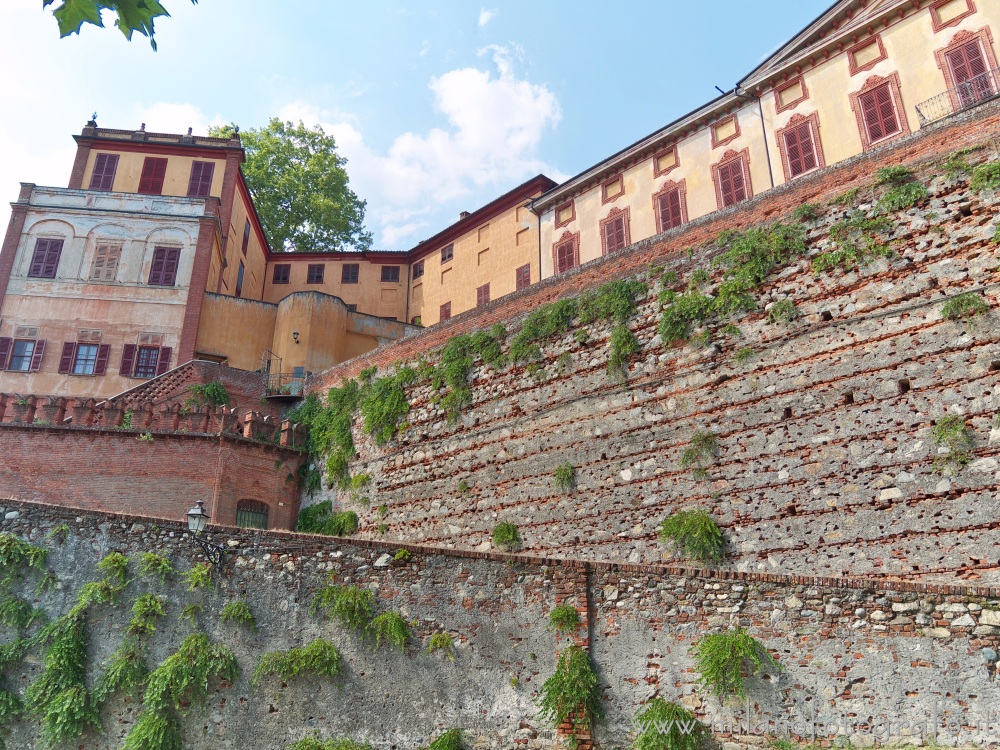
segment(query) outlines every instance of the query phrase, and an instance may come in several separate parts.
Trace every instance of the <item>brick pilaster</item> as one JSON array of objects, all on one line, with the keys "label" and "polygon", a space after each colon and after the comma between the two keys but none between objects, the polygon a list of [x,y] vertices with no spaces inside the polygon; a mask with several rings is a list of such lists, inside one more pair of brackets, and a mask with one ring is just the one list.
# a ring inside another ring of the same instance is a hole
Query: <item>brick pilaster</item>
[{"label": "brick pilaster", "polygon": [[181,364],[193,360],[198,333],[202,308],[206,291],[206,285],[210,268],[214,241],[218,227],[215,216],[206,216],[201,218],[197,243],[180,338],[177,363]]},{"label": "brick pilaster", "polygon": [[31,183],[22,183],[17,203],[12,204],[11,216],[0,253],[0,317],[2,317],[4,299],[12,271],[18,245],[23,231],[32,191],[35,185]]}]

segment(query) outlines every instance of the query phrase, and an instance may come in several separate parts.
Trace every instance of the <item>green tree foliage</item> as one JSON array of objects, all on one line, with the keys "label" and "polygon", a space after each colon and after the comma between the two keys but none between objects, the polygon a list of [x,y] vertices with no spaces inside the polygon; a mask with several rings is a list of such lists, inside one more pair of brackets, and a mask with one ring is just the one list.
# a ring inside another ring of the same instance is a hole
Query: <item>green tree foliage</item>
[{"label": "green tree foliage", "polygon": [[[345,158],[337,154],[335,140],[318,125],[312,128],[272,118],[265,127],[246,130],[239,133],[246,155],[243,170],[264,229],[275,251],[322,252],[350,249],[365,250],[371,246],[373,236],[363,227],[366,204],[349,188]],[[211,135],[225,137],[235,132],[235,126],[209,129]]]},{"label": "green tree foliage", "polygon": [[[148,38],[153,49],[157,48],[154,36],[154,22],[157,17],[169,17],[169,13],[158,0],[64,0],[52,11],[59,27],[60,36],[65,37],[79,32],[85,22],[103,28],[104,24],[101,17],[101,10],[111,10],[117,15],[116,26],[130,42],[133,32],[137,31]],[[53,4],[56,0],[42,0],[43,9]],[[192,0],[192,4],[197,4],[197,0]]]}]

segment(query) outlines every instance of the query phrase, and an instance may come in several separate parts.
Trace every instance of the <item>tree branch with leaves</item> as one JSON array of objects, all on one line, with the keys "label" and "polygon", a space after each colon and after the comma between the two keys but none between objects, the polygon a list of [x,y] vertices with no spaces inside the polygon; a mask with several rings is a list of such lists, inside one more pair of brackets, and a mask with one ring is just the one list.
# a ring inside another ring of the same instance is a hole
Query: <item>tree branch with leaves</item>
[{"label": "tree branch with leaves", "polygon": [[[54,9],[53,14],[58,24],[61,38],[78,33],[85,22],[103,28],[104,24],[101,15],[102,10],[112,10],[117,16],[116,26],[130,42],[133,32],[137,31],[148,38],[153,49],[156,50],[154,24],[156,17],[170,17],[167,11],[158,0],[62,0],[59,6]],[[54,4],[57,0],[42,0],[43,10]],[[191,0],[194,5],[199,0]]]}]

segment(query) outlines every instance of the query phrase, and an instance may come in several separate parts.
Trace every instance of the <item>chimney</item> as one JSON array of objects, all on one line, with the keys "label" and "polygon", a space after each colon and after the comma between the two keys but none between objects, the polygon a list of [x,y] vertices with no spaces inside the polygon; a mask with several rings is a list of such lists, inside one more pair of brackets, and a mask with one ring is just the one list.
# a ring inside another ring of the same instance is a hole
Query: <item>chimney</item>
[{"label": "chimney", "polygon": [[462,211],[461,213],[460,211],[460,220],[464,220],[465,219],[471,215],[470,212],[466,211]]}]

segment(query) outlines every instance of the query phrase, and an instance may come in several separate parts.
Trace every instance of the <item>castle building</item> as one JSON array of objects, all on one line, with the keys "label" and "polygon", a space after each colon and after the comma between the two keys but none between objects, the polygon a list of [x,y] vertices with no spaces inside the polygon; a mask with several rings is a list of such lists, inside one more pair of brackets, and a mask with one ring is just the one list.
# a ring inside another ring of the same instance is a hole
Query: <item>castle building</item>
[{"label": "castle building", "polygon": [[807,174],[896,140],[936,120],[996,96],[1000,89],[993,30],[1000,29],[1000,4],[981,0],[840,0],[743,79],[737,87],[566,181],[532,203],[541,220],[542,278],[554,275],[733,205]]},{"label": "castle building", "polygon": [[195,359],[263,373],[265,393],[302,393],[310,376],[379,346],[591,261],[744,201],[810,173],[904,137],[927,124],[995,97],[1000,90],[993,30],[1000,27],[1000,3],[983,0],[840,0],[726,93],[559,185],[539,174],[409,250],[297,254],[271,251],[240,168],[244,155],[238,136],[228,139],[98,128],[92,120],[77,138],[78,150],[67,189],[22,184],[0,257],[0,391],[108,398]]}]

